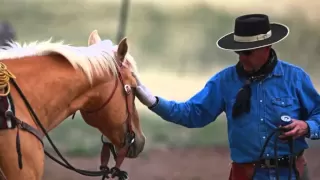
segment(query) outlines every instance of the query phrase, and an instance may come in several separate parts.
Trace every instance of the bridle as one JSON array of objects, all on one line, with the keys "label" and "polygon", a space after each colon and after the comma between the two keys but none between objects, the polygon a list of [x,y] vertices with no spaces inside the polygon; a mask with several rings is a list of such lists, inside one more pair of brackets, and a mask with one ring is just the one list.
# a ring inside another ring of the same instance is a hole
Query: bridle
[{"label": "bridle", "polygon": [[[100,166],[100,170],[108,171],[112,178],[117,177],[126,179],[128,176],[126,172],[119,169],[126,156],[130,147],[135,141],[135,134],[132,127],[132,116],[134,103],[134,99],[135,95],[133,90],[130,85],[124,83],[123,78],[121,74],[121,69],[123,66],[119,64],[119,69],[117,66],[117,75],[114,86],[111,93],[101,106],[96,109],[92,110],[88,110],[82,109],[83,112],[88,114],[95,113],[100,111],[107,106],[113,97],[118,86],[119,80],[123,87],[125,95],[127,116],[126,119],[127,132],[121,149],[117,152],[114,145],[101,134],[101,140],[103,144],[100,157],[101,164]],[[114,167],[110,169],[108,168],[108,164],[110,157],[110,150],[112,154],[116,163]],[[109,175],[104,175],[102,179],[109,178]],[[132,98],[133,102],[129,102]],[[74,117],[75,112],[72,116]]]}]

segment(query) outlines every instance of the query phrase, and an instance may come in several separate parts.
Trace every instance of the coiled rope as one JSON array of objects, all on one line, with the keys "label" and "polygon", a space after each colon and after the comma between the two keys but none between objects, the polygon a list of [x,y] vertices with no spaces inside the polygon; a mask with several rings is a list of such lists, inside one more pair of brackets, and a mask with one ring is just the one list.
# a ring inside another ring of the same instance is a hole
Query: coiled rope
[{"label": "coiled rope", "polygon": [[[8,70],[6,65],[4,63],[0,62],[0,90],[4,90],[4,92],[0,92],[0,96],[7,96],[10,92],[10,78],[14,78],[14,79],[16,78],[15,75],[14,75]],[[6,86],[7,88],[5,91]]]}]

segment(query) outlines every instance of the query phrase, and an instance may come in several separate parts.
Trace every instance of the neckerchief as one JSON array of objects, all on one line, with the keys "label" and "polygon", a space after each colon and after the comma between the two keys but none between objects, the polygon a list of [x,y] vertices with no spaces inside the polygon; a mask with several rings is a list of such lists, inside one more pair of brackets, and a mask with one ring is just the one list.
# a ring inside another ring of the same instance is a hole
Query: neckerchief
[{"label": "neckerchief", "polygon": [[264,79],[272,72],[276,65],[278,61],[276,53],[272,48],[267,62],[258,70],[254,72],[249,72],[245,71],[241,63],[239,61],[236,66],[236,71],[238,75],[238,76],[246,78],[245,84],[244,85],[239,91],[236,97],[236,101],[233,107],[232,117],[236,117],[240,115],[245,112],[248,113],[250,112],[250,107],[251,89],[250,85],[254,82],[261,81]]}]

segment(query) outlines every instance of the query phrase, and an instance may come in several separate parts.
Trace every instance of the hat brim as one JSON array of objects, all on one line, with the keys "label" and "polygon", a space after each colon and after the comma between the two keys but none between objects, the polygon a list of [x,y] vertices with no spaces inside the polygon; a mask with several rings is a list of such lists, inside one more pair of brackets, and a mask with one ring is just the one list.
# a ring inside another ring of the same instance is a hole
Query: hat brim
[{"label": "hat brim", "polygon": [[279,42],[286,38],[289,34],[289,28],[286,26],[282,24],[276,23],[270,23],[270,28],[272,32],[272,36],[267,39],[259,41],[251,42],[238,42],[234,41],[234,33],[229,33],[220,38],[216,43],[219,48],[225,50],[239,51],[255,49],[271,45]]}]

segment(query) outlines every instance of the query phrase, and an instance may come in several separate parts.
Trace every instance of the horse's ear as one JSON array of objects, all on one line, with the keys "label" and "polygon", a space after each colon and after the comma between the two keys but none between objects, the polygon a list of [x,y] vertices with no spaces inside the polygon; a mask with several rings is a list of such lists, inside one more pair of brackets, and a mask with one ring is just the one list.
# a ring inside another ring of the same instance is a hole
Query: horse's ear
[{"label": "horse's ear", "polygon": [[101,41],[101,39],[99,35],[97,30],[94,30],[94,32],[93,30],[89,36],[88,42],[88,46],[95,44]]},{"label": "horse's ear", "polygon": [[128,50],[127,39],[128,38],[123,38],[120,42],[118,46],[117,52],[117,56],[118,56],[121,63],[124,61],[126,55]]}]

